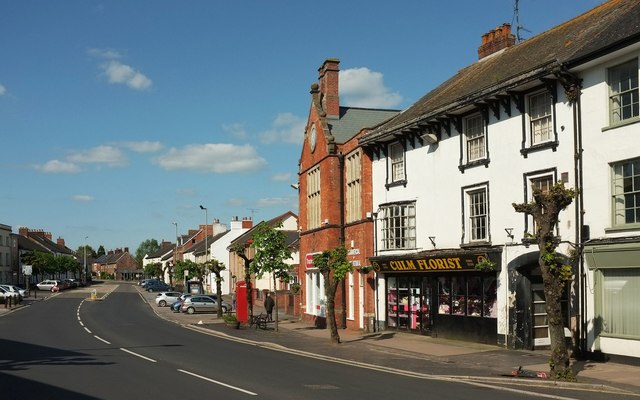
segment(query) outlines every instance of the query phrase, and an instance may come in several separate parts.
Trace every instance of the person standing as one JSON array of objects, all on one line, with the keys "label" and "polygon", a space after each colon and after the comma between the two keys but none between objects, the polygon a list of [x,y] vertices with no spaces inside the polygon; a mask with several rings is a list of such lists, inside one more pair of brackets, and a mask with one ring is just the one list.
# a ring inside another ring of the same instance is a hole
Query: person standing
[{"label": "person standing", "polygon": [[267,314],[267,319],[268,321],[272,321],[272,315],[273,309],[275,305],[274,299],[271,297],[270,293],[267,293],[264,302],[264,307]]}]

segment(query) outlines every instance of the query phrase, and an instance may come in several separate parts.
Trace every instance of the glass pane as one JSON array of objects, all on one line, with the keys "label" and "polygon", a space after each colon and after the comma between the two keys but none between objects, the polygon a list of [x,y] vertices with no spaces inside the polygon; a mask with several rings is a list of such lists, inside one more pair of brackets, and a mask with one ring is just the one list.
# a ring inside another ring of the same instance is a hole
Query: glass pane
[{"label": "glass pane", "polygon": [[438,312],[441,314],[450,314],[451,310],[450,303],[451,303],[450,278],[446,277],[438,277],[438,291],[439,297]]},{"label": "glass pane", "polygon": [[466,298],[464,277],[454,277],[451,279],[452,285],[452,314],[457,315],[465,315],[466,307]]},{"label": "glass pane", "polygon": [[485,277],[483,286],[484,290],[483,299],[484,309],[483,316],[487,317],[496,318],[497,316],[497,292],[496,277]]}]

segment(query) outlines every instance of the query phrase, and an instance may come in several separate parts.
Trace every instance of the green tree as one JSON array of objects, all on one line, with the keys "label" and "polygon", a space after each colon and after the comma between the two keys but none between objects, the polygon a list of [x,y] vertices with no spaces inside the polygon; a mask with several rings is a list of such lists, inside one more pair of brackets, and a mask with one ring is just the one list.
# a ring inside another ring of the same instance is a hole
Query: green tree
[{"label": "green tree", "polygon": [[143,260],[146,255],[159,251],[160,247],[156,239],[147,239],[140,244],[135,253],[135,258],[139,266],[143,266]]},{"label": "green tree", "polygon": [[160,277],[162,274],[162,264],[158,262],[154,262],[156,263],[150,263],[145,266],[143,270],[145,276],[154,277]]},{"label": "green tree", "polygon": [[206,268],[204,264],[194,262],[190,260],[183,260],[177,262],[174,269],[174,273],[176,277],[185,277],[185,271],[189,271],[185,278],[188,280],[194,279],[200,282],[203,282],[204,276],[206,273]]},{"label": "green tree", "polygon": [[97,251],[94,255],[94,256],[98,257],[102,256],[106,254],[106,251],[103,245],[100,245]]},{"label": "green tree", "polygon": [[[274,291],[276,290],[276,285],[277,279],[289,283],[291,275],[291,266],[283,261],[291,258],[291,252],[286,243],[286,233],[279,229],[283,224],[271,226],[265,223],[259,225],[252,237],[252,242],[250,246],[255,249],[255,255],[251,264],[251,270],[258,278],[262,278],[266,274],[271,274]],[[275,325],[276,332],[278,329],[278,297],[276,294],[275,299],[275,308],[276,312]]]},{"label": "green tree", "polygon": [[313,265],[318,268],[324,279],[325,286],[326,308],[327,318],[330,329],[331,341],[336,344],[340,342],[335,315],[335,297],[338,286],[345,279],[347,274],[353,270],[353,265],[347,259],[347,250],[342,246],[330,250],[326,250],[319,254],[313,255]]},{"label": "green tree", "polygon": [[550,367],[550,375],[556,379],[567,380],[575,380],[570,366],[570,360],[565,340],[563,319],[561,305],[561,300],[565,287],[573,278],[573,266],[566,262],[566,257],[556,251],[559,243],[555,233],[559,218],[559,213],[571,204],[575,195],[575,190],[565,188],[563,182],[557,182],[549,191],[545,192],[534,188],[532,201],[527,203],[513,203],[514,211],[532,216],[536,227],[535,237],[539,250],[539,264],[542,274],[549,328],[551,352]]}]

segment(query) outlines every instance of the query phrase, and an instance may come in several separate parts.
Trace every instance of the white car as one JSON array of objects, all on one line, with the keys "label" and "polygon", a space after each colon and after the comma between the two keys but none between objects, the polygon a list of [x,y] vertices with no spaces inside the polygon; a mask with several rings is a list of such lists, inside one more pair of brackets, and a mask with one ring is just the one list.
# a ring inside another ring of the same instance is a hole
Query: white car
[{"label": "white car", "polygon": [[26,290],[21,288],[14,285],[10,285],[2,284],[1,286],[0,284],[0,288],[2,288],[9,292],[13,293],[17,293],[23,298],[27,296]]},{"label": "white car", "polygon": [[54,287],[61,288],[62,288],[62,285],[60,281],[56,280],[46,280],[41,282],[36,285],[38,289],[39,290],[52,291]]},{"label": "white car", "polygon": [[4,299],[2,300],[6,302],[6,299],[10,298],[14,299],[14,302],[18,300],[20,296],[18,292],[12,292],[0,287],[0,299]]},{"label": "white car", "polygon": [[156,296],[155,301],[158,306],[162,307],[173,304],[174,303],[179,299],[182,294],[183,293],[177,292],[161,292]]}]

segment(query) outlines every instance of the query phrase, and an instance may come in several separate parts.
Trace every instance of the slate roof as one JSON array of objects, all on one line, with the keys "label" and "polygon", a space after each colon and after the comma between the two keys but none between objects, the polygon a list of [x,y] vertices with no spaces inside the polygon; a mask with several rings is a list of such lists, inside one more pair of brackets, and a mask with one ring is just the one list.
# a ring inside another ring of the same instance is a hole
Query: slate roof
[{"label": "slate roof", "polygon": [[587,62],[608,52],[640,40],[640,0],[611,0],[575,18],[536,36],[478,61],[461,70],[449,79],[427,94],[406,110],[360,139],[361,145],[374,144],[378,139],[389,140],[392,133],[410,127],[414,124],[458,112],[482,100],[500,94],[504,94],[520,85],[536,81],[540,84],[540,78],[548,76],[562,68],[571,68]]},{"label": "slate roof", "polygon": [[152,253],[147,255],[146,258],[148,259],[152,259],[161,257],[167,254],[168,253],[173,253],[174,250],[176,245],[177,244],[173,243],[171,245],[163,247]]},{"label": "slate roof", "polygon": [[334,138],[336,143],[341,144],[345,143],[362,130],[368,128],[373,128],[399,113],[399,110],[393,110],[373,109],[350,107],[340,107],[340,114],[338,118],[327,117],[326,120],[330,127],[330,131]]},{"label": "slate roof", "polygon": [[[239,244],[246,245],[251,238],[252,238],[253,234],[258,227],[263,224],[267,224],[271,226],[275,225],[283,221],[287,218],[291,216],[297,219],[297,215],[290,211],[282,214],[267,221],[262,221],[254,226],[232,241],[226,250],[230,250],[234,245]],[[291,232],[293,232],[292,235],[297,235],[299,238],[299,234],[297,231],[284,231],[288,237]],[[293,243],[286,242],[290,247]],[[286,239],[289,240],[289,238]]]}]

